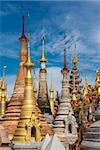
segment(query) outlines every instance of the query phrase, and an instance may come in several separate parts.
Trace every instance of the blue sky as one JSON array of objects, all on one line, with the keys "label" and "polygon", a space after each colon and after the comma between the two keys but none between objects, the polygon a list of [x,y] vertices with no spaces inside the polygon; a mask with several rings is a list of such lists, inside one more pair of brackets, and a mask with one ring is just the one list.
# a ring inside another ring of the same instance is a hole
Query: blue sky
[{"label": "blue sky", "polygon": [[[52,69],[54,73],[54,87],[56,91],[57,89],[58,78],[56,80],[56,75],[59,79],[59,86],[61,89],[61,77],[60,70],[63,65],[63,56],[64,42],[63,38],[65,32],[67,36],[66,40],[70,42],[66,45],[67,51],[67,65],[70,71],[72,67],[71,59],[73,55],[74,49],[74,44],[76,40],[77,49],[76,51],[78,58],[79,62],[78,63],[78,67],[80,71],[80,75],[84,82],[85,75],[89,80],[93,84],[95,80],[95,72],[97,68],[100,68],[100,1],[65,1],[61,2],[55,1],[41,1],[19,2],[15,2],[9,1],[11,2],[0,2],[0,71],[2,76],[2,66],[7,64],[6,77],[9,93],[11,94],[18,68],[19,62],[20,43],[19,43],[18,39],[21,34],[22,20],[23,13],[25,17],[25,31],[27,36],[29,29],[31,34],[31,55],[32,59],[36,65],[37,69],[37,77],[38,75],[39,62],[38,61],[41,56],[41,35],[44,30],[45,34],[45,45],[46,57],[48,58],[48,62],[47,66],[48,70],[48,82],[50,82],[50,73]],[[30,17],[28,17],[28,10],[30,14]],[[13,82],[9,81],[13,78]],[[37,80],[37,86],[38,84],[38,78]],[[24,6],[24,9],[21,7]],[[59,73],[59,78],[58,76]]]}]

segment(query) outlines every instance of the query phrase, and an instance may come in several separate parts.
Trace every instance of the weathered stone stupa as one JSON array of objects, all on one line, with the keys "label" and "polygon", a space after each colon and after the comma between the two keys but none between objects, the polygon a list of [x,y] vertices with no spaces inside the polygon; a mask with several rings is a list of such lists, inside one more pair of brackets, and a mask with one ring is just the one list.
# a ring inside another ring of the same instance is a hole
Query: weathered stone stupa
[{"label": "weathered stone stupa", "polygon": [[24,97],[24,90],[25,82],[26,70],[23,66],[24,63],[26,59],[26,47],[27,37],[25,36],[24,29],[24,15],[22,19],[23,20],[22,25],[22,35],[19,39],[21,43],[22,47],[21,46],[20,58],[20,62],[18,72],[16,79],[16,80],[12,96],[8,104],[7,109],[3,118],[3,124],[8,133],[8,136],[11,140],[13,136],[18,123],[21,111],[22,101]]},{"label": "weathered stone stupa", "polygon": [[44,51],[44,34],[42,34],[42,56],[40,60],[38,61],[40,61],[40,65],[41,67],[39,73],[39,85],[38,96],[37,100],[39,107],[40,108],[42,113],[45,114],[46,113],[51,114],[50,102],[49,101],[48,93],[47,78],[47,77],[46,62],[49,61],[45,58]]},{"label": "weathered stone stupa", "polygon": [[76,119],[75,119],[71,105],[71,101],[69,93],[69,83],[67,77],[67,70],[68,70],[66,66],[66,50],[64,50],[64,67],[61,72],[62,72],[63,76],[62,85],[62,95],[60,103],[58,109],[58,111],[55,118],[54,123],[54,130],[57,135],[64,144],[64,145],[67,149],[69,148],[69,144],[74,144],[77,139],[77,126]]}]

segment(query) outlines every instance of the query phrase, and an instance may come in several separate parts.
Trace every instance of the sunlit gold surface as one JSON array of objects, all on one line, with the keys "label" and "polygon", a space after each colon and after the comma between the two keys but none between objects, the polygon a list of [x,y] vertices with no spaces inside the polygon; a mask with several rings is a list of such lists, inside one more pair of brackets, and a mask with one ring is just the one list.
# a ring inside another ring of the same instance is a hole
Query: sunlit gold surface
[{"label": "sunlit gold surface", "polygon": [[[30,40],[29,38],[28,45],[28,56],[27,60],[24,65],[25,68],[26,66],[27,74],[25,80],[25,84],[24,99],[23,101],[21,114],[19,123],[18,124],[13,140],[14,141],[24,142],[35,141],[35,140],[37,141],[41,140],[40,126],[40,122],[38,116],[37,118],[37,114],[35,104],[35,100],[33,98],[33,90],[32,81],[33,83],[32,79],[31,68],[35,66],[34,65],[31,60],[30,55]],[[32,135],[32,127],[34,130],[34,135]]]}]

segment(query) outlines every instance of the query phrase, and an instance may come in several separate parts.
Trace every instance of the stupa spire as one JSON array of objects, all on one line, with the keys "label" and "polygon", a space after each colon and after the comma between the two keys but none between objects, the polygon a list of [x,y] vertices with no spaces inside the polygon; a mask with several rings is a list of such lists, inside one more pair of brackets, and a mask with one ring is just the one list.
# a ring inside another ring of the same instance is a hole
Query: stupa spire
[{"label": "stupa spire", "polygon": [[24,65],[27,69],[28,67],[30,71],[30,68],[35,66],[34,62],[33,64],[30,57],[30,33],[28,36],[28,54],[27,59]]},{"label": "stupa spire", "polygon": [[44,43],[45,37],[43,32],[42,34],[42,56],[40,60],[38,61],[42,62],[46,62],[49,61],[45,58],[45,54]]},{"label": "stupa spire", "polygon": [[27,37],[25,36],[24,29],[24,16],[22,16],[22,34],[20,38],[19,39],[20,41],[25,40],[27,41]]},{"label": "stupa spire", "polygon": [[[63,74],[68,72],[68,69],[66,65],[66,43],[65,41],[64,50],[64,66],[62,70],[61,71],[62,75]],[[66,39],[66,35],[64,35],[64,41]]]},{"label": "stupa spire", "polygon": [[50,102],[51,112],[54,117],[54,91],[52,85],[52,73],[51,75],[51,86],[49,91],[50,93]]},{"label": "stupa spire", "polygon": [[75,44],[74,55],[72,61],[73,65],[76,66],[77,62],[76,49],[76,42]]}]

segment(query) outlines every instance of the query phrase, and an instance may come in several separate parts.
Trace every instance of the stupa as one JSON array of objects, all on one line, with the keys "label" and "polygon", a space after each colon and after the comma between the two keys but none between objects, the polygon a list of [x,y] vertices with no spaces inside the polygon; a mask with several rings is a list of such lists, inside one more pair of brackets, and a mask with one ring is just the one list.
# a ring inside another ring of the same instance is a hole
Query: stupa
[{"label": "stupa", "polygon": [[37,100],[39,107],[40,108],[42,113],[45,114],[46,113],[51,114],[51,110],[50,105],[48,93],[47,79],[47,75],[46,64],[48,60],[45,58],[45,56],[44,51],[45,53],[44,48],[44,32],[42,35],[42,56],[40,60],[38,61],[40,61],[40,65],[41,67],[39,73],[39,83],[38,96]]},{"label": "stupa", "polygon": [[77,126],[78,128],[74,115],[71,105],[71,101],[69,93],[69,84],[67,76],[67,70],[68,70],[66,66],[66,49],[64,49],[64,67],[61,71],[63,75],[62,86],[62,94],[60,103],[58,109],[58,111],[55,118],[53,127],[56,134],[60,139],[63,143],[67,150],[69,148],[69,144],[71,144],[71,145],[75,143],[77,139],[78,135],[77,134]]},{"label": "stupa", "polygon": [[27,37],[25,36],[24,29],[24,15],[22,18],[22,34],[20,38],[19,39],[21,43],[20,60],[20,62],[18,72],[16,79],[15,85],[14,88],[13,93],[9,102],[4,116],[2,121],[3,125],[5,128],[7,130],[9,139],[12,139],[16,128],[18,123],[21,111],[22,103],[22,101],[24,97],[24,90],[25,82],[26,70],[23,66],[26,59],[26,47]]}]

